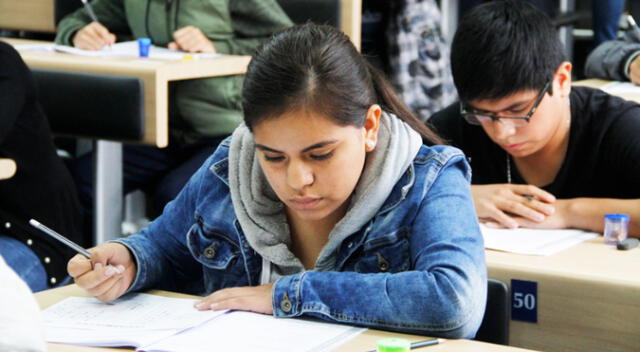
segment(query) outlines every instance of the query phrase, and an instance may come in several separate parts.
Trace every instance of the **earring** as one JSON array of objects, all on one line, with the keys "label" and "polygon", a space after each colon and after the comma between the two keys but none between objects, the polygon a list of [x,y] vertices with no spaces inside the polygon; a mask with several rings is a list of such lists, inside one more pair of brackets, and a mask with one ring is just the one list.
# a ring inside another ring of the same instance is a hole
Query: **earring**
[{"label": "earring", "polygon": [[367,141],[367,143],[366,143],[368,148],[370,149],[374,149],[375,145],[375,142],[373,141]]}]

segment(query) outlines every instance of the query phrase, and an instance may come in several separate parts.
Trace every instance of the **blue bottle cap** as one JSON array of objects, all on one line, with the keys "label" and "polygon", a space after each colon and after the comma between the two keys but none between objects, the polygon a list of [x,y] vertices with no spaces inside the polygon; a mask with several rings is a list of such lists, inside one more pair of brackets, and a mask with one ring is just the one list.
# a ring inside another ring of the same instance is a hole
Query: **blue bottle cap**
[{"label": "blue bottle cap", "polygon": [[611,214],[605,214],[605,219],[612,220],[621,220],[628,221],[629,219],[629,215],[625,214],[613,213]]},{"label": "blue bottle cap", "polygon": [[139,56],[142,57],[148,57],[149,55],[149,49],[151,44],[151,40],[150,38],[142,37],[143,38],[138,38]]}]

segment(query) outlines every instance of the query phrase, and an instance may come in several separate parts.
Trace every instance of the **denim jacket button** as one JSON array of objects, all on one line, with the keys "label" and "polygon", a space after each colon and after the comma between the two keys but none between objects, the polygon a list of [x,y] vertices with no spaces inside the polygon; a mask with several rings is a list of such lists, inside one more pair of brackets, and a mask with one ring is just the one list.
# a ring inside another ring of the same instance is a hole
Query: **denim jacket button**
[{"label": "denim jacket button", "polygon": [[285,291],[283,298],[280,304],[280,308],[286,313],[288,313],[291,311],[292,307],[291,301],[289,300],[288,295]]},{"label": "denim jacket button", "polygon": [[377,253],[376,254],[378,267],[380,271],[387,271],[389,268],[389,263],[379,252]]},{"label": "denim jacket button", "polygon": [[207,259],[211,259],[215,257],[216,253],[215,248],[217,244],[218,243],[212,243],[211,245],[207,247],[204,251],[204,255]]}]

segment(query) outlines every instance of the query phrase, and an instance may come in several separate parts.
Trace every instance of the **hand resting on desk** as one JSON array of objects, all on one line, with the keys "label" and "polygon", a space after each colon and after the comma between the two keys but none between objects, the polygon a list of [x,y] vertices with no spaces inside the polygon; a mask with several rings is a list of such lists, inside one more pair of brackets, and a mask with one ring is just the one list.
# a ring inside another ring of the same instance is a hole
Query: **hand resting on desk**
[{"label": "hand resting on desk", "polygon": [[486,222],[492,223],[497,226],[509,228],[516,228],[520,225],[517,218],[528,220],[527,224],[536,223],[541,223],[555,212],[555,208],[554,204],[556,200],[553,195],[535,186],[529,185],[507,184],[491,184],[487,185],[472,185],[471,189],[475,207],[478,218]]},{"label": "hand resting on desk", "polygon": [[629,77],[631,82],[637,85],[640,85],[640,56],[637,56],[631,63],[629,67]]},{"label": "hand resting on desk", "polygon": [[171,50],[180,50],[193,53],[216,53],[214,45],[204,34],[198,27],[192,26],[186,26],[179,29],[173,33],[174,41],[168,44],[168,48]]},{"label": "hand resting on desk", "polygon": [[273,283],[270,283],[253,287],[249,286],[228,288],[219,290],[211,294],[195,304],[195,307],[199,310],[221,310],[228,309],[248,311],[270,315],[273,314],[272,299]]},{"label": "hand resting on desk", "polygon": [[89,259],[79,254],[75,256],[68,262],[67,269],[68,273],[73,277],[76,284],[97,298],[103,301],[112,301],[123,295],[133,282],[137,271],[136,265],[128,249],[123,245],[116,243],[108,243],[89,249],[92,258]]}]

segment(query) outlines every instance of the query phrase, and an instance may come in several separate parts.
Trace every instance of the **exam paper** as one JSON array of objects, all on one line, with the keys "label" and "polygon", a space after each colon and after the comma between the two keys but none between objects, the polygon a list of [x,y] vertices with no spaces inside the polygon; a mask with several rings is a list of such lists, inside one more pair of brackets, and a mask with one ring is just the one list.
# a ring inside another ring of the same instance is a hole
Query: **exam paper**
[{"label": "exam paper", "polygon": [[44,310],[46,342],[108,347],[137,347],[139,351],[190,351],[217,351],[312,352],[328,351],[367,329],[303,319],[280,319],[267,315],[236,311],[196,311],[192,305],[195,300],[174,298],[139,293],[128,295],[111,303],[104,303],[94,298],[70,297]]},{"label": "exam paper", "polygon": [[234,311],[195,328],[189,329],[158,342],[139,349],[146,352],[182,352],[239,351],[282,352],[315,352],[328,351],[354,337],[367,329],[296,318],[276,318],[271,316],[247,312]]},{"label": "exam paper", "polygon": [[626,82],[616,81],[607,84],[599,88],[609,94],[613,95],[636,94],[640,94],[640,87],[631,82]]},{"label": "exam paper", "polygon": [[112,303],[105,303],[95,298],[79,297],[70,297],[44,310],[43,314],[46,327],[65,327],[75,329],[103,329],[107,328],[124,330],[135,329],[157,330],[166,329],[182,329],[194,326],[221,314],[221,312],[207,311],[198,311],[192,306],[196,300],[192,299],[171,298],[141,293],[125,295]]},{"label": "exam paper", "polygon": [[44,52],[53,52],[54,50],[55,45],[53,44],[20,44],[18,45],[14,45],[14,48],[18,51]]},{"label": "exam paper", "polygon": [[[30,44],[16,45],[15,48],[19,51],[44,52],[58,51],[81,56],[98,57],[135,58],[139,57],[138,45],[137,41],[126,41],[103,47],[101,50],[85,50],[76,48],[71,46],[50,44]],[[219,54],[201,53],[189,53],[182,51],[176,51],[161,47],[151,45],[149,49],[149,58],[155,59],[174,60],[179,60],[189,56],[193,58],[214,58],[220,56]]]},{"label": "exam paper", "polygon": [[84,329],[64,327],[46,326],[45,333],[46,342],[72,344],[85,346],[108,347],[136,347],[145,346],[173,335],[182,330],[178,329],[156,330],[134,329],[108,328],[90,329]]},{"label": "exam paper", "polygon": [[485,248],[521,254],[547,256],[556,253],[587,240],[597,237],[597,233],[571,229],[554,230],[542,229],[530,229],[524,228],[512,229],[492,228],[480,223],[481,232],[484,238]]}]

